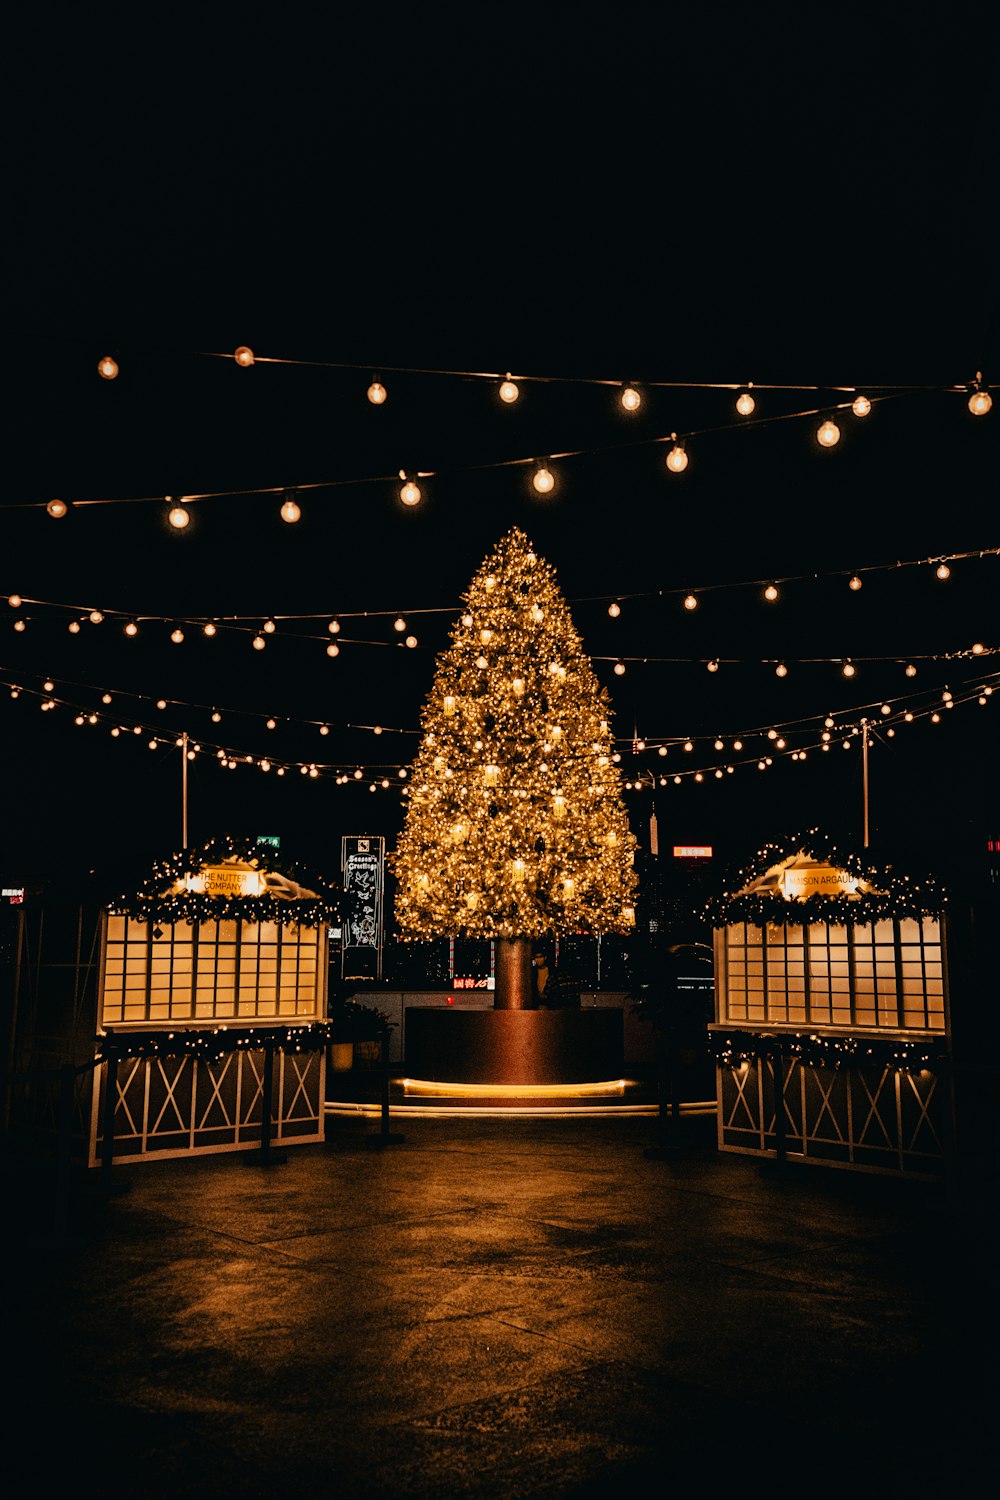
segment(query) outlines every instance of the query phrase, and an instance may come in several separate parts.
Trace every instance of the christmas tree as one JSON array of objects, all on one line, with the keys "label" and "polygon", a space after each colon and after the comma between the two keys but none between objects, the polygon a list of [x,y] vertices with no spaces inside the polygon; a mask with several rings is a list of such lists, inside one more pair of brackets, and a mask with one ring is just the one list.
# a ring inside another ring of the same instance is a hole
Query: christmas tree
[{"label": "christmas tree", "polygon": [[395,914],[404,937],[470,936],[498,939],[496,1007],[524,1006],[532,940],[550,934],[623,931],[634,925],[634,836],[630,833],[613,756],[608,695],[598,682],[550,566],[535,554],[526,536],[515,527],[487,557],[463,598],[466,607],[451,632],[451,645],[439,656],[433,685],[421,715],[422,739],[411,773],[404,827],[391,860],[397,880]]}]

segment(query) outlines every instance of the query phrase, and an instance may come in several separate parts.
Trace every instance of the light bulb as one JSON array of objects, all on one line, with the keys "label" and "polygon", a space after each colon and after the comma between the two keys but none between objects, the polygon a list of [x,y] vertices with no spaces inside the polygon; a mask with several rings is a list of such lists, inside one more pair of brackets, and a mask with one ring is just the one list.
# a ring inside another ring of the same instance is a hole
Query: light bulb
[{"label": "light bulb", "polygon": [[969,396],[968,407],[971,413],[977,416],[984,415],[989,412],[992,406],[992,398],[988,390],[983,390],[979,384],[981,376],[977,375],[977,382],[975,388]]},{"label": "light bulb", "polygon": [[510,404],[517,401],[519,394],[518,386],[512,381],[509,372],[504,381],[501,382],[498,392],[500,399],[506,404]]},{"label": "light bulb", "polygon": [[945,580],[949,578],[951,572],[950,568],[946,563],[942,562],[936,567],[936,577],[940,580]]},{"label": "light bulb", "polygon": [[724,749],[724,742],[720,739],[716,739],[714,742],[714,747],[716,751],[720,751]]},{"label": "light bulb", "polygon": [[335,642],[331,642],[326,648],[326,654],[332,658],[339,655],[340,648]]},{"label": "light bulb", "polygon": [[336,634],[340,633],[341,627],[339,620],[335,619],[331,619],[327,627],[330,634]]},{"label": "light bulb", "polygon": [[387,391],[375,375],[367,390],[367,397],[370,403],[374,405],[381,405],[387,400]]},{"label": "light bulb", "polygon": [[418,638],[413,635],[407,635],[405,641],[405,645],[407,648],[414,649],[418,644]]},{"label": "light bulb", "polygon": [[848,661],[843,662],[842,673],[845,677],[851,678],[856,674],[856,669],[852,662]]},{"label": "light bulb", "polygon": [[276,727],[276,722],[273,718],[269,718],[266,722],[266,728],[269,730],[274,730]]},{"label": "light bulb", "polygon": [[858,417],[865,417],[871,412],[871,401],[864,395],[859,393],[855,397],[852,404],[852,411]]},{"label": "light bulb", "polygon": [[848,586],[853,591],[859,591],[862,587],[862,579],[856,575],[851,575]]},{"label": "light bulb", "polygon": [[103,622],[104,617],[101,611],[95,609],[91,611],[88,618],[91,623],[97,625]]},{"label": "light bulb", "polygon": [[641,402],[641,396],[638,390],[631,386],[625,386],[622,391],[620,397],[620,403],[624,410],[630,413],[634,412],[639,409]]},{"label": "light bulb", "polygon": [[109,355],[105,355],[99,362],[97,367],[99,375],[104,379],[108,380],[112,380],[116,378],[119,372],[119,367],[115,360]]},{"label": "light bulb", "polygon": [[719,668],[719,664],[716,659],[712,659],[707,664],[707,670],[711,673],[717,672]]},{"label": "light bulb", "polygon": [[775,672],[777,676],[782,678],[787,675],[787,666],[782,662],[776,666]]},{"label": "light bulb", "polygon": [[399,492],[399,497],[403,504],[409,507],[413,507],[420,503],[422,496],[419,486],[412,480],[406,480]]},{"label": "light bulb", "polygon": [[22,596],[15,593],[8,596],[8,603],[13,608],[19,608],[23,602]]},{"label": "light bulb", "polygon": [[698,606],[698,602],[697,597],[693,594],[689,594],[684,597],[683,605],[686,610],[691,611],[695,610]]},{"label": "light bulb", "polygon": [[688,465],[688,457],[683,446],[675,441],[668,453],[665,460],[667,469],[673,473],[682,473]]},{"label": "light bulb", "polygon": [[46,504],[46,510],[49,516],[57,519],[65,516],[69,507],[66,502],[60,498],[53,498]]},{"label": "light bulb", "polygon": [[133,621],[129,621],[124,628],[124,633],[128,636],[133,637],[138,634],[138,627],[137,623]]},{"label": "light bulb", "polygon": [[190,515],[184,504],[178,504],[172,506],[168,513],[168,521],[171,526],[176,529],[184,529],[189,525],[190,519]]},{"label": "light bulb", "polygon": [[19,618],[14,621],[13,627],[16,632],[21,633],[25,631],[26,627],[26,623],[23,619]]},{"label": "light bulb", "polygon": [[330,731],[329,730],[329,725],[324,724],[319,727],[319,733],[324,736],[328,736]]},{"label": "light bulb", "polygon": [[972,654],[977,656],[983,654],[985,649],[983,644],[978,642],[973,644],[972,649],[971,647]]},{"label": "light bulb", "polygon": [[905,675],[910,678],[915,677],[917,670],[916,666],[911,663],[905,667]]},{"label": "light bulb", "polygon": [[610,617],[615,618],[619,617],[621,612],[620,606],[616,600],[608,606],[608,613]]},{"label": "light bulb", "polygon": [[841,434],[839,428],[832,420],[828,419],[822,423],[817,431],[817,439],[821,446],[828,448],[835,446],[839,442]]},{"label": "light bulb", "polygon": [[743,748],[743,744],[741,740],[737,739],[733,741],[733,751],[740,752]]},{"label": "light bulb", "polygon": [[266,646],[266,642],[263,636],[258,634],[253,639],[252,643],[253,649],[259,651],[264,650]]},{"label": "light bulb", "polygon": [[751,394],[749,388],[738,395],[736,402],[736,409],[739,414],[743,416],[747,416],[751,415],[755,408],[755,400]]},{"label": "light bulb", "polygon": [[211,715],[211,721],[214,723],[220,723],[222,715],[216,710],[214,710]]},{"label": "light bulb", "polygon": [[67,628],[70,633],[76,634],[80,632],[81,627],[79,621],[75,620],[71,620]]},{"label": "light bulb", "polygon": [[532,482],[534,490],[540,494],[548,494],[553,490],[555,481],[552,473],[545,465],[539,465],[533,475]]},{"label": "light bulb", "polygon": [[779,591],[774,583],[770,583],[765,588],[763,592],[764,599],[773,602],[779,597]]},{"label": "light bulb", "polygon": [[248,367],[254,364],[254,355],[252,350],[246,346],[239,346],[235,351],[233,356],[237,364],[242,367]]},{"label": "light bulb", "polygon": [[613,670],[615,674],[620,676],[625,674],[626,669],[624,663],[621,661],[616,662]]},{"label": "light bulb", "polygon": [[286,494],[283,502],[280,508],[280,515],[282,520],[289,524],[293,524],[299,521],[301,517],[301,509],[297,502],[291,494]]},{"label": "light bulb", "polygon": [[175,628],[171,634],[170,640],[177,645],[184,641],[184,632],[179,628]]},{"label": "light bulb", "polygon": [[401,615],[394,620],[394,628],[397,632],[401,633],[406,630],[406,621]]},{"label": "light bulb", "polygon": [[885,703],[881,705],[880,711],[883,716],[891,714],[892,710],[890,705]]},{"label": "light bulb", "polygon": [[264,623],[262,627],[264,633],[269,634],[274,633],[277,628],[273,619],[267,619]]},{"label": "light bulb", "polygon": [[216,633],[217,628],[213,622],[209,621],[203,627],[203,634],[207,637],[213,637]]}]

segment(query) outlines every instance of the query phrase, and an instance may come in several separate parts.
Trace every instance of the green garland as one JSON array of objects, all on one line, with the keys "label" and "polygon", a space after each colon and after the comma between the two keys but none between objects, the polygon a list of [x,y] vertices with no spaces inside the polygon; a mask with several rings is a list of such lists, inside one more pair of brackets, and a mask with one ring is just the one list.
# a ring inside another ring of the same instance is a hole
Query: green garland
[{"label": "green garland", "polygon": [[806,1033],[768,1033],[739,1030],[725,1030],[710,1033],[710,1048],[717,1063],[726,1066],[758,1062],[762,1059],[774,1057],[779,1049],[783,1058],[796,1060],[807,1066],[837,1069],[870,1067],[913,1071],[924,1068],[939,1070],[948,1062],[948,1053],[942,1045],[927,1041],[908,1041],[896,1038],[863,1037]]},{"label": "green garland", "polygon": [[197,848],[180,851],[156,863],[138,892],[118,897],[108,904],[109,912],[142,921],[197,924],[203,921],[233,919],[254,923],[269,922],[315,926],[343,922],[350,902],[343,891],[297,865],[282,862],[280,873],[315,892],[313,896],[296,900],[272,895],[244,896],[220,896],[194,892],[171,893],[175,882],[212,864],[220,864],[234,858],[265,870],[272,867],[270,852],[251,838],[222,834]]},{"label": "green garland", "polygon": [[[727,890],[707,903],[703,912],[713,927],[721,927],[735,921],[744,921],[757,926],[799,924],[832,921],[838,923],[876,920],[889,917],[914,918],[941,913],[947,903],[947,894],[935,880],[895,872],[891,865],[875,866],[852,848],[840,848],[814,828],[762,846],[745,866],[727,879]],[[792,902],[776,892],[746,892],[745,887],[773,866],[800,852],[827,862],[874,886],[874,891],[857,896],[816,894]]]},{"label": "green garland", "polygon": [[327,1045],[348,1040],[379,1040],[391,1031],[391,1023],[378,1012],[370,1011],[372,1020],[363,1037],[356,1031],[345,1032],[342,1024],[335,1020],[315,1022],[299,1026],[260,1027],[241,1030],[229,1030],[225,1028],[202,1029],[117,1033],[110,1030],[96,1039],[96,1052],[103,1059],[192,1057],[211,1064],[237,1052],[263,1051],[268,1048],[289,1052],[304,1053],[320,1053]]}]

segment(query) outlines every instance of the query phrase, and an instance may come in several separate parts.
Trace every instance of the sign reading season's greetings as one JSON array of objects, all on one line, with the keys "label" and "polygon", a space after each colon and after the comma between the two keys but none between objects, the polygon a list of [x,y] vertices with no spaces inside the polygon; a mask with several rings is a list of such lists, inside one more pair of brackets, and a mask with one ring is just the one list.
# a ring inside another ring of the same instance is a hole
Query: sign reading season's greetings
[{"label": "sign reading season's greetings", "polygon": [[380,948],[382,943],[382,920],[384,873],[384,838],[375,836],[344,837],[342,850],[343,884],[345,893],[352,897],[350,916],[344,927],[344,947]]}]

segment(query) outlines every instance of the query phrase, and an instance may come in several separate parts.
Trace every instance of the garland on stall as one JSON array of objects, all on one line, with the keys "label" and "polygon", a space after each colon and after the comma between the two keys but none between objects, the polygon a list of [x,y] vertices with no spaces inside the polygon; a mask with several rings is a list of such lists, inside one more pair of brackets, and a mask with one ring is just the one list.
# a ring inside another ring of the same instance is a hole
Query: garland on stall
[{"label": "garland on stall", "polygon": [[269,922],[315,926],[345,921],[349,901],[344,892],[299,865],[282,863],[281,874],[315,894],[300,898],[268,894],[253,896],[213,895],[189,891],[173,892],[176,882],[209,866],[236,859],[266,872],[269,864],[261,846],[252,838],[221,834],[197,848],[179,851],[156,864],[137,893],[120,896],[108,904],[109,912],[142,921],[185,922],[192,925],[209,920],[235,919],[254,923]]},{"label": "garland on stall", "polygon": [[96,1039],[96,1053],[103,1059],[192,1057],[207,1063],[214,1063],[238,1052],[257,1052],[272,1048],[280,1051],[300,1053],[319,1053],[328,1045],[342,1041],[379,1040],[390,1032],[391,1024],[380,1012],[368,1008],[363,1026],[355,1017],[346,1032],[343,1024],[335,1019],[298,1026],[260,1027],[249,1030],[230,1031],[225,1028],[119,1033],[110,1030]]},{"label": "garland on stall", "polygon": [[710,1047],[717,1063],[726,1066],[757,1062],[774,1056],[779,1049],[783,1058],[794,1059],[806,1066],[837,1069],[870,1067],[913,1071],[925,1068],[940,1070],[949,1059],[945,1047],[924,1040],[908,1041],[895,1038],[828,1036],[812,1033],[766,1033],[740,1030],[710,1033]]},{"label": "garland on stall", "polygon": [[[875,866],[852,848],[841,848],[815,828],[763,845],[742,869],[730,876],[723,894],[707,902],[703,912],[714,928],[739,920],[756,926],[834,922],[870,921],[888,917],[915,918],[942,912],[948,899],[944,888],[930,877],[917,878],[908,874],[896,873],[891,865]],[[801,852],[841,869],[874,887],[858,896],[817,894],[791,901],[778,891],[748,891],[744,888],[775,865]]]}]

